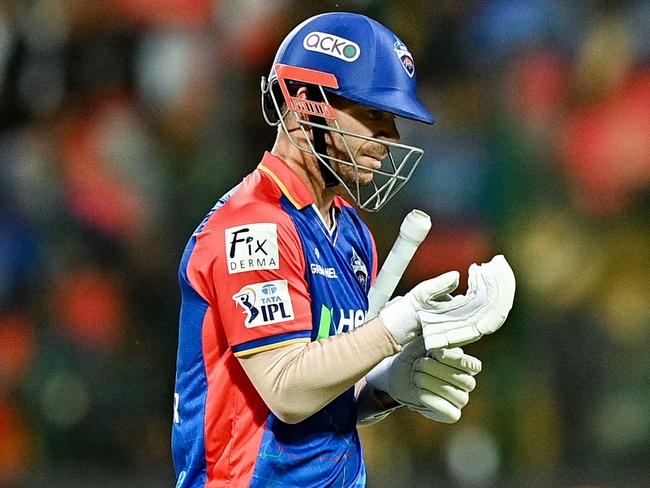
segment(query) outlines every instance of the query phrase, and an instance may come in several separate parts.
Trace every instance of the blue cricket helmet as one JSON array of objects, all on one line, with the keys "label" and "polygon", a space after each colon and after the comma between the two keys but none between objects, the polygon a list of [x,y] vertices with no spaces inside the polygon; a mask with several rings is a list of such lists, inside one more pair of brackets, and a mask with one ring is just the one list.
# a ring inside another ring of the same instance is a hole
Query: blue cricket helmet
[{"label": "blue cricket helmet", "polygon": [[[379,211],[409,181],[423,155],[423,149],[385,138],[347,130],[339,124],[335,107],[329,104],[328,94],[334,94],[359,104],[405,118],[432,124],[435,119],[417,98],[415,67],[412,56],[404,44],[394,33],[374,20],[359,14],[337,12],[318,15],[299,24],[283,41],[277,53],[268,78],[262,78],[262,114],[269,125],[279,127],[291,143],[303,152],[314,155],[319,162],[326,187],[341,186],[360,208],[369,211]],[[348,143],[353,139],[361,139],[380,147],[386,152],[380,168],[371,168],[358,162]],[[334,137],[341,138],[347,150],[347,157],[341,158],[330,152],[324,135],[329,132]],[[352,169],[354,180],[344,179],[340,171],[342,165]],[[372,179],[361,181],[361,173],[372,173]],[[294,133],[286,124],[292,124],[300,128],[300,133]],[[308,90],[299,95],[296,88],[306,86]]]},{"label": "blue cricket helmet", "polygon": [[[284,65],[305,68],[334,75],[338,82],[338,88],[325,88],[330,92],[360,104],[391,113],[401,117],[431,124],[436,120],[417,97],[415,65],[412,56],[403,42],[391,31],[381,24],[363,15],[343,12],[321,14],[310,18],[301,23],[285,38],[277,52],[273,65]],[[269,78],[274,78],[274,67]]]}]

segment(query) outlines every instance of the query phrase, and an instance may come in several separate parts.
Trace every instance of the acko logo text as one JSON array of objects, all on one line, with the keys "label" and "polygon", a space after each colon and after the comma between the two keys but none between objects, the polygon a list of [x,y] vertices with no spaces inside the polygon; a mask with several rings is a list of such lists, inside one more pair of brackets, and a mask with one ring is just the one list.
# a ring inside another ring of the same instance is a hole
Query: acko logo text
[{"label": "acko logo text", "polygon": [[330,34],[315,31],[308,34],[303,41],[303,46],[306,50],[317,52],[335,57],[347,62],[352,62],[357,60],[361,51],[359,45],[352,41]]}]

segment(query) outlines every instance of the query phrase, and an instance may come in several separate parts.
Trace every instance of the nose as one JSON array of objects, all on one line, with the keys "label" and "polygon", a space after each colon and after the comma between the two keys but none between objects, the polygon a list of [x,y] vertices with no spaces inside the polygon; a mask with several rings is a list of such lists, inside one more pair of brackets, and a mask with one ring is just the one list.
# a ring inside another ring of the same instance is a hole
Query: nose
[{"label": "nose", "polygon": [[387,115],[384,119],[380,129],[376,134],[377,138],[385,139],[389,140],[393,142],[399,142],[400,138],[400,135],[396,125],[394,116]]}]

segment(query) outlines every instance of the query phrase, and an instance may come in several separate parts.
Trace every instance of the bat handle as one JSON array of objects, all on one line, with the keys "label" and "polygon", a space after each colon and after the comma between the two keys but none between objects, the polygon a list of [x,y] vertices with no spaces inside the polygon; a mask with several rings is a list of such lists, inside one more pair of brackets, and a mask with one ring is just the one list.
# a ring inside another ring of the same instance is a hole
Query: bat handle
[{"label": "bat handle", "polygon": [[430,217],[423,211],[414,209],[406,216],[401,225],[399,234],[383,264],[373,286],[368,295],[369,304],[368,311],[368,317],[374,317],[391,297],[398,283],[417,249],[428,233],[431,227]]}]

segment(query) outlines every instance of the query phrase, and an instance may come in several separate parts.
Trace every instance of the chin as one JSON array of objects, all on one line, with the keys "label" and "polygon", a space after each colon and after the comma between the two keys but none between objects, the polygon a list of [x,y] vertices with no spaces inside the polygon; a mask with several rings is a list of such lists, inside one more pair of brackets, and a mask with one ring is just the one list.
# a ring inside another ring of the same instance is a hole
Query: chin
[{"label": "chin", "polygon": [[[360,168],[358,175],[359,185],[363,187],[371,184],[374,176],[374,173],[368,170],[364,170]],[[339,175],[342,179],[349,187],[354,188],[356,185],[356,180],[355,175],[353,170],[347,167],[345,173],[339,172]]]},{"label": "chin", "polygon": [[365,186],[370,185],[373,180],[374,175],[372,173],[368,174],[360,175],[359,179],[359,183],[361,186]]},{"label": "chin", "polygon": [[[373,175],[371,174],[360,174],[358,179],[360,188],[361,187],[363,187],[367,186],[371,184],[373,179]],[[349,179],[345,179],[346,184],[352,188],[356,187],[356,180],[353,178]]]}]

